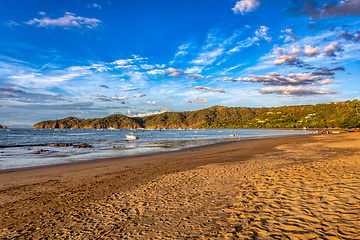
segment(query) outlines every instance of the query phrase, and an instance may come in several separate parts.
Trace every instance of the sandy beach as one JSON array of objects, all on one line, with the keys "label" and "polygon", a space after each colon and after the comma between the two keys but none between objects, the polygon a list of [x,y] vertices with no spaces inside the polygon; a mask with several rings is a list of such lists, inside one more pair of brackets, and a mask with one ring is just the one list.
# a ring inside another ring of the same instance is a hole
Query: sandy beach
[{"label": "sandy beach", "polygon": [[338,134],[286,137],[229,142],[165,153],[102,160],[63,165],[5,171],[0,172],[0,239],[189,239],[360,239],[360,133],[345,133]]}]

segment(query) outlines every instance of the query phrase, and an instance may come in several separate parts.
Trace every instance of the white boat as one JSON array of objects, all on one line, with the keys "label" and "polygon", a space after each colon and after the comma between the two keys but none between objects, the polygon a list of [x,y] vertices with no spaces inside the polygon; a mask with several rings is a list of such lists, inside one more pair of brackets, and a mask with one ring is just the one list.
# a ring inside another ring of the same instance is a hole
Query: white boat
[{"label": "white boat", "polygon": [[126,137],[126,139],[133,140],[139,139],[139,137],[135,135],[133,133],[125,135]]}]

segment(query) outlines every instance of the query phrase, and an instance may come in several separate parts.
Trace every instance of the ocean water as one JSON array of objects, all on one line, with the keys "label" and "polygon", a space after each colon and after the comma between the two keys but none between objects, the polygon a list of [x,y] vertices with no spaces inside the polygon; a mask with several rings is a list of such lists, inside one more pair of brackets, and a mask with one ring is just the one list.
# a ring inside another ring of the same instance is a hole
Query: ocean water
[{"label": "ocean water", "polygon": [[[107,158],[142,154],[154,152],[171,151],[177,150],[182,148],[205,145],[223,141],[242,140],[253,138],[282,136],[312,134],[312,131],[294,130],[240,129],[209,129],[187,130],[141,130],[117,129],[0,129],[0,170],[4,170],[49,165],[62,164],[90,160]],[[53,145],[58,143],[79,144],[88,143],[92,148],[57,147]],[[136,140],[127,140],[125,134],[133,133],[140,138]],[[41,150],[41,154],[33,154]]]}]

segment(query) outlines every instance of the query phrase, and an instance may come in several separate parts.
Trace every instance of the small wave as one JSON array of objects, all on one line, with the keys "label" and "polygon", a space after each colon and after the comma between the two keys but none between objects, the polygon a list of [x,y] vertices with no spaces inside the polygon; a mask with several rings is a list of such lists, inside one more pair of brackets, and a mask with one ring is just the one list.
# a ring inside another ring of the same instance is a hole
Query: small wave
[{"label": "small wave", "polygon": [[21,145],[7,145],[3,146],[5,145],[0,145],[0,148],[8,148],[23,147],[32,147],[43,146],[47,146],[50,144],[23,144],[25,145],[19,144]]},{"label": "small wave", "polygon": [[105,144],[109,145],[113,144],[114,145],[119,144],[123,144],[124,142],[125,141],[121,142],[98,142],[95,144],[103,145]]}]

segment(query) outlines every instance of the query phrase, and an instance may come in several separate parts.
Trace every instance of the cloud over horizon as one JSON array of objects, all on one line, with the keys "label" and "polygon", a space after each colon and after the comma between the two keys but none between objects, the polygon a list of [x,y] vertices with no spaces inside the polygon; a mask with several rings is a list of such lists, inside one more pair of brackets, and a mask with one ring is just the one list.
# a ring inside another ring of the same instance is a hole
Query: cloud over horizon
[{"label": "cloud over horizon", "polygon": [[269,87],[260,89],[261,94],[269,94],[288,95],[300,96],[317,95],[336,94],[340,92],[332,91],[324,91],[311,88],[307,87],[291,86],[282,86],[280,87]]},{"label": "cloud over horizon", "polygon": [[[280,74],[276,72],[271,72],[266,75],[254,75],[252,74],[248,77],[233,79],[229,80],[232,82],[239,82],[256,83],[260,83],[264,85],[277,85],[288,86],[309,85],[323,85],[333,83],[331,79],[326,78],[322,75],[326,75],[328,74],[323,74],[301,73],[291,73],[287,75],[283,74]],[[330,72],[330,70],[327,71]]]}]

